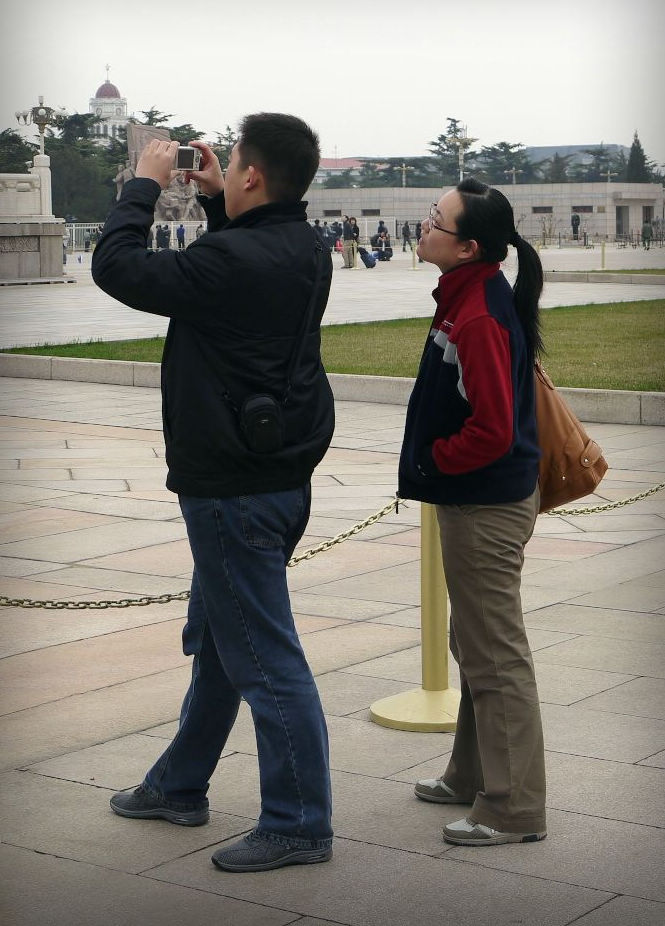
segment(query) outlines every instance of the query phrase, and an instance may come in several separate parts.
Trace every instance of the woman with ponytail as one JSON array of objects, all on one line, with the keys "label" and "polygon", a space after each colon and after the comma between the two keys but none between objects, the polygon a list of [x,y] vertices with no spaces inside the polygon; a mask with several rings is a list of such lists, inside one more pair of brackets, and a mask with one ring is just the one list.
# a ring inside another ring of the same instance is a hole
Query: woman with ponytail
[{"label": "woman with ponytail", "polygon": [[[440,530],[444,568],[451,605],[450,648],[460,668],[461,701],[452,756],[440,777],[417,782],[415,795],[430,802],[471,805],[465,817],[443,827],[444,840],[460,845],[486,845],[538,841],[546,836],[544,748],[536,680],[522,616],[520,586],[525,545],[531,536],[539,508],[538,477],[539,452],[535,417],[534,360],[542,348],[537,309],[544,276],[537,253],[515,230],[512,206],[501,192],[469,178],[441,197],[423,223],[418,255],[442,271],[433,295],[437,306],[409,404],[399,470],[399,495],[436,505]],[[510,246],[516,247],[519,267],[512,289],[499,267]]]}]

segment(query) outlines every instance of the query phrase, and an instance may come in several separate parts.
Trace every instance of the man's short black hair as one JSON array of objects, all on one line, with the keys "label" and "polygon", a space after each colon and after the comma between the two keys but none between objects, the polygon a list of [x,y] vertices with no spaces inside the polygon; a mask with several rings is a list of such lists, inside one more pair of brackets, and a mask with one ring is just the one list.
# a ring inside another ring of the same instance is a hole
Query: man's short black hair
[{"label": "man's short black hair", "polygon": [[300,200],[310,185],[319,166],[320,152],[318,135],[302,120],[292,115],[277,113],[259,113],[246,116],[241,122],[238,149],[241,163],[243,167],[253,164],[263,172],[267,193],[271,201],[289,201]]}]

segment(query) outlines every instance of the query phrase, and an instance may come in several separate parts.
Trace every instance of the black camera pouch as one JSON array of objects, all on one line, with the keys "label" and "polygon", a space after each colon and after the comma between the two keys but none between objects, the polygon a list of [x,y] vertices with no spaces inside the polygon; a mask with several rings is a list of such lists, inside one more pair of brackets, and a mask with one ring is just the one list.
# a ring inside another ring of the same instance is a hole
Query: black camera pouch
[{"label": "black camera pouch", "polygon": [[239,416],[240,426],[248,446],[254,453],[273,453],[282,449],[284,442],[284,426],[282,406],[273,396],[266,394],[254,394],[246,398],[241,407]]}]

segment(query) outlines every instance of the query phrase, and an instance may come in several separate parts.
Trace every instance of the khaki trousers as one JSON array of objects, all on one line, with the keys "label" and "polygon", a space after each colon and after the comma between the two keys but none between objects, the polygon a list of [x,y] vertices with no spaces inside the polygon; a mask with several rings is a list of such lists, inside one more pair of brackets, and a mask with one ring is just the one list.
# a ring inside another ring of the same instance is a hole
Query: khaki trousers
[{"label": "khaki trousers", "polygon": [[354,240],[343,240],[343,256],[344,266],[348,268],[353,268],[356,264],[356,244]]},{"label": "khaki trousers", "polygon": [[539,490],[522,502],[494,505],[437,506],[444,568],[451,604],[450,648],[460,668],[461,700],[452,755],[443,777],[446,784],[473,804],[470,819],[505,832],[527,833],[545,831],[545,779],[543,738],[538,696],[532,658],[526,635],[521,608],[520,587],[525,545],[532,534],[539,506]]}]

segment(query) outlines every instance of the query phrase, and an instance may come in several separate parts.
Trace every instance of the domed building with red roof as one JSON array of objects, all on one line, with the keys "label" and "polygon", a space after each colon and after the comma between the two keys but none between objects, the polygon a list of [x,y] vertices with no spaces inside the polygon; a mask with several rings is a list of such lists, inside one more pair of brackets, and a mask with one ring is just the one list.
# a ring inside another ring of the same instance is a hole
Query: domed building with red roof
[{"label": "domed building with red roof", "polygon": [[93,126],[93,139],[100,144],[107,146],[111,140],[118,137],[120,129],[125,127],[128,121],[127,106],[127,99],[122,97],[116,85],[110,82],[108,75],[109,69],[107,64],[107,77],[105,81],[97,90],[94,96],[89,100],[89,113],[96,115],[102,120]]}]

